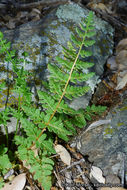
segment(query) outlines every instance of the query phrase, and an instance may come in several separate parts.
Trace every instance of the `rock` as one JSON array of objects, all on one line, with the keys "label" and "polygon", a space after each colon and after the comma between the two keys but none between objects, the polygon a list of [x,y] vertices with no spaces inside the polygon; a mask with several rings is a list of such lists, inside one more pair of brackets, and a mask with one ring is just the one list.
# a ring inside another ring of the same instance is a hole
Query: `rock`
[{"label": "rock", "polygon": [[125,0],[117,0],[117,13],[121,13],[124,14],[125,13],[126,15],[127,9],[127,1]]},{"label": "rock", "polygon": [[97,127],[86,132],[84,131],[78,138],[77,143],[77,147],[80,153],[81,153],[85,156],[88,156],[89,161],[93,163],[95,167],[96,166],[102,169],[104,177],[105,176],[110,175],[114,175],[118,176],[123,182],[124,176],[124,174],[127,182],[127,175],[125,172],[127,169],[126,161],[127,155],[127,121],[126,117],[127,113],[127,99],[125,99],[125,100],[122,104],[117,106],[110,111],[106,117],[106,119],[111,119],[111,123],[109,124],[105,124]]},{"label": "rock", "polygon": [[[62,56],[62,45],[66,46],[70,38],[71,33],[75,31],[75,27],[80,23],[82,18],[85,18],[88,14],[90,10],[83,8],[77,4],[71,2],[65,5],[61,5],[53,10],[46,16],[38,21],[32,21],[22,25],[13,30],[7,30],[3,28],[2,31],[4,32],[5,38],[12,42],[12,48],[17,49],[20,57],[25,50],[29,53],[29,57],[27,59],[30,63],[25,68],[33,73],[33,78],[31,79],[32,83],[31,84],[31,88],[35,85],[34,78],[35,76],[37,84],[41,84],[41,80],[47,80],[49,74],[47,70],[47,65],[50,61],[55,63],[55,58],[57,55]],[[94,15],[94,19],[96,35],[95,37],[96,43],[91,49],[94,55],[88,60],[95,63],[94,67],[89,70],[94,71],[96,74],[93,79],[88,80],[87,83],[92,89],[88,94],[81,97],[77,99],[70,103],[70,106],[76,109],[85,108],[88,104],[94,91],[95,87],[99,81],[99,77],[103,74],[105,61],[112,54],[113,46],[113,28],[106,22],[102,20]],[[6,77],[6,72],[7,64],[3,64],[4,68],[2,74],[1,80]],[[9,65],[9,74],[11,78],[11,65]]]},{"label": "rock", "polygon": [[115,175],[109,175],[107,176],[106,177],[106,183],[115,184],[120,184],[120,179]]},{"label": "rock", "polygon": [[[26,24],[22,25],[15,30],[8,31],[4,31],[5,35],[8,39],[13,40],[13,47],[19,50],[20,55],[24,50],[29,52],[30,55],[29,60],[33,62],[33,64],[28,64],[27,69],[34,70],[36,76],[40,81],[47,78],[48,74],[46,68],[48,62],[55,62],[56,55],[61,55],[62,45],[66,46],[70,38],[71,33],[75,31],[75,27],[81,22],[81,19],[87,16],[89,11],[81,7],[77,4],[73,3],[68,4],[62,5],[55,9],[50,13],[43,19],[39,21],[35,22],[30,22]],[[113,46],[113,29],[107,22],[103,21],[95,16],[94,17],[95,29],[97,33],[95,38],[96,44],[91,49],[94,55],[88,60],[95,63],[95,66],[91,70],[96,72],[95,77],[91,80],[87,81],[87,84],[91,86],[93,92],[96,85],[99,81],[98,79],[103,73],[104,69],[104,65],[106,60],[112,52]],[[77,109],[81,107],[85,108],[89,101],[92,93],[88,95],[80,98],[71,103],[71,106]],[[78,106],[79,103],[82,106]]]},{"label": "rock", "polygon": [[118,44],[116,48],[116,53],[117,55],[120,51],[124,50],[127,50],[127,38],[125,38],[121,40]]},{"label": "rock", "polygon": [[122,71],[127,70],[127,50],[123,50],[121,51],[116,55],[116,59],[115,59],[118,66],[118,71]]},{"label": "rock", "polygon": [[112,71],[116,71],[118,68],[118,66],[115,59],[115,56],[110,56],[112,57],[108,58],[106,66],[108,67],[106,68],[108,68]]}]

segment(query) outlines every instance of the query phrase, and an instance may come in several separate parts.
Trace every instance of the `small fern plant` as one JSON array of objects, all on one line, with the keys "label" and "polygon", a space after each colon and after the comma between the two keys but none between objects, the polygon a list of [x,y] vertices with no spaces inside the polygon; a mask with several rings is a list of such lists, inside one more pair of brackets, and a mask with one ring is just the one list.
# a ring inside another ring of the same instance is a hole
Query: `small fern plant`
[{"label": "small fern plant", "polygon": [[[85,94],[91,88],[88,86],[82,86],[82,83],[92,77],[94,74],[93,72],[85,73],[82,71],[91,67],[95,64],[83,60],[92,55],[92,52],[86,50],[87,47],[92,46],[96,41],[89,39],[95,35],[94,28],[93,18],[93,14],[94,13],[90,12],[87,18],[80,25],[76,30],[75,35],[71,35],[71,40],[68,44],[68,48],[63,47],[63,58],[59,57],[56,57],[57,64],[53,64],[49,63],[48,68],[50,75],[48,82],[43,82],[44,87],[43,91],[38,90],[39,100],[37,107],[32,100],[32,94],[29,89],[27,83],[27,79],[30,74],[25,69],[25,64],[21,65],[22,61],[24,64],[26,53],[23,59],[17,59],[15,52],[7,50],[11,47],[6,45],[6,41],[3,40],[3,36],[1,34],[1,42],[4,41],[4,42],[0,44],[3,50],[2,54],[3,53],[7,54],[6,60],[12,63],[13,67],[12,68],[17,77],[14,78],[15,83],[14,87],[14,91],[18,94],[18,107],[16,108],[11,107],[7,108],[8,112],[7,117],[11,112],[11,117],[15,117],[17,120],[16,131],[13,143],[17,145],[17,150],[15,153],[15,157],[22,161],[25,167],[30,166],[29,172],[33,174],[33,178],[46,190],[50,190],[52,183],[52,173],[54,164],[54,160],[50,157],[56,153],[54,149],[54,145],[55,137],[58,137],[63,140],[67,142],[69,140],[69,136],[76,134],[76,127],[83,128],[86,124],[86,120],[91,120],[91,118],[96,112],[100,114],[105,110],[105,107],[88,106],[85,111],[83,109],[75,110],[73,108],[69,107],[68,100],[71,100]],[[0,153],[0,159],[8,153],[9,149],[4,146],[4,152]],[[9,167],[12,167],[9,158],[6,155]],[[21,129],[22,135],[17,133],[21,124]],[[4,175],[3,170],[5,170],[0,168],[1,175]],[[5,121],[5,128],[7,128],[7,124]],[[7,142],[9,140],[7,137]],[[0,115],[0,119],[2,118]]]}]

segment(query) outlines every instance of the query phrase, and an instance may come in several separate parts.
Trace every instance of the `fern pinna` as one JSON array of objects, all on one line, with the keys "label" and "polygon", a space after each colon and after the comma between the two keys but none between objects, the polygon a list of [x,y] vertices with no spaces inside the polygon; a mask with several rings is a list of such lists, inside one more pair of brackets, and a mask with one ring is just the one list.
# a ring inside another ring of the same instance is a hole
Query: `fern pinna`
[{"label": "fern pinna", "polygon": [[[68,48],[63,47],[63,58],[56,57],[57,64],[53,64],[49,63],[48,68],[50,75],[48,82],[43,82],[45,91],[38,91],[39,99],[39,105],[37,108],[32,102],[31,93],[27,86],[26,79],[25,77],[22,77],[22,73],[25,73],[23,66],[20,73],[21,84],[17,82],[19,81],[19,78],[15,78],[17,84],[18,84],[18,88],[15,88],[19,94],[19,100],[21,95],[23,99],[22,103],[19,103],[19,109],[15,110],[11,107],[11,114],[17,118],[18,123],[21,123],[23,135],[15,135],[15,142],[18,146],[18,150],[16,154],[20,160],[24,161],[25,159],[24,166],[29,165],[30,171],[33,175],[34,179],[38,181],[45,190],[49,190],[52,184],[51,181],[51,176],[53,168],[54,162],[51,158],[51,155],[56,153],[53,146],[54,141],[54,137],[57,136],[67,142],[69,136],[76,133],[75,127],[83,127],[86,123],[86,119],[90,119],[90,106],[85,112],[83,109],[77,110],[72,109],[66,102],[73,99],[85,94],[91,88],[88,86],[82,86],[81,83],[87,80],[95,74],[91,72],[86,74],[82,71],[91,67],[94,64],[86,61],[84,59],[92,55],[92,52],[86,50],[87,47],[92,46],[96,41],[88,39],[95,35],[93,24],[93,14],[94,13],[90,12],[86,19],[80,25],[76,30],[75,34],[71,35],[71,40],[68,44]],[[13,71],[16,72],[18,77],[19,69]],[[94,113],[95,109],[92,108]]]}]

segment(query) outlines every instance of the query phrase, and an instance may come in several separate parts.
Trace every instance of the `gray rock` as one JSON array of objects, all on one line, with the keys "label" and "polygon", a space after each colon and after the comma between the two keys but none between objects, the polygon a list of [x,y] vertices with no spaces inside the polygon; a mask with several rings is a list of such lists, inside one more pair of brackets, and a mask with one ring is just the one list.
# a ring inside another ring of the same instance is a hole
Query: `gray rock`
[{"label": "gray rock", "polygon": [[[127,98],[121,105],[117,106],[109,112],[106,118],[107,120],[111,119],[111,121],[109,124],[105,124],[100,126],[98,126],[90,130],[88,130],[78,137],[77,146],[77,147],[82,154],[89,157],[89,161],[91,161],[95,166],[99,167],[103,170],[104,176],[111,175],[113,174],[119,176],[121,179],[123,175],[123,172],[127,171],[126,159],[127,155]],[[126,175],[126,179],[127,181],[127,177]]]},{"label": "gray rock", "polygon": [[[26,69],[32,70],[38,81],[46,80],[48,76],[47,66],[48,62],[55,62],[55,58],[57,55],[62,56],[62,45],[66,46],[70,38],[71,33],[75,31],[75,27],[80,23],[82,18],[85,18],[88,14],[90,10],[83,8],[77,4],[73,3],[67,3],[69,4],[62,5],[50,12],[46,17],[39,21],[35,22],[29,22],[18,27],[14,30],[7,30],[9,31],[4,30],[5,37],[12,41],[13,48],[17,49],[20,57],[23,51],[29,52],[29,56],[28,60],[32,63],[26,66]],[[112,54],[113,44],[113,28],[106,22],[95,16],[94,15],[94,19],[96,34],[95,39],[96,43],[91,49],[94,55],[88,60],[95,63],[94,67],[89,70],[93,71],[97,74],[93,78],[87,81],[87,83],[91,88],[91,92],[88,94],[71,102],[70,106],[74,108],[74,109],[85,108],[88,104],[96,85],[99,81],[99,76],[103,75],[105,60]],[[11,64],[10,69],[11,71]]]},{"label": "gray rock", "polygon": [[[85,9],[74,3],[70,3],[68,4],[62,5],[55,9],[50,12],[47,16],[40,20],[35,22],[33,21],[29,22],[18,27],[14,30],[7,30],[3,29],[4,34],[7,39],[12,42],[12,48],[17,49],[19,56],[22,57],[22,53],[26,50],[29,54],[29,57],[27,59],[30,63],[27,65],[24,67],[34,73],[33,74],[33,78],[31,79],[32,82],[35,77],[37,82],[41,84],[41,80],[47,80],[48,76],[47,64],[50,62],[55,62],[55,58],[57,55],[62,56],[62,45],[66,46],[70,38],[71,33],[75,31],[75,27],[81,22],[81,19],[86,17],[89,13],[88,9]],[[98,79],[101,74],[102,76],[104,69],[104,65],[106,60],[112,52],[113,46],[113,28],[106,22],[95,16],[94,15],[95,29],[97,33],[95,37],[96,42],[95,46],[91,48],[93,55],[89,60],[95,63],[95,66],[90,70],[95,72],[96,74],[94,78],[87,81],[87,85],[91,86],[91,90],[88,94],[81,97],[82,98],[74,99],[69,105],[75,109],[85,108],[88,104],[93,92],[96,85],[99,81]],[[7,63],[3,63],[3,68],[1,72],[0,79],[1,81],[9,76],[9,79],[13,79],[11,72],[12,71],[11,64],[7,65]],[[5,91],[1,92],[2,96],[0,99],[0,107],[4,107],[4,103],[6,102],[6,96],[7,92]],[[9,101],[10,105],[13,98],[13,102],[18,102],[10,92]],[[33,87],[35,84],[33,81],[31,84]],[[7,73],[7,69],[8,71],[8,76]],[[41,86],[37,88],[41,88]],[[1,61],[2,63],[2,56]]]}]

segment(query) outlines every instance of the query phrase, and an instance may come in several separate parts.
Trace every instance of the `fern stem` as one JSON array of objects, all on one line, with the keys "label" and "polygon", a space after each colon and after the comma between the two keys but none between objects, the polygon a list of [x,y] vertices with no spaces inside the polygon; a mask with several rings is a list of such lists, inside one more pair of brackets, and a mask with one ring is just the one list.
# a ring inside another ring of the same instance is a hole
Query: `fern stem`
[{"label": "fern stem", "polygon": [[[55,109],[50,117],[48,121],[45,125],[48,126],[50,122],[54,116],[57,111],[57,109],[58,109],[63,98],[66,92],[67,87],[71,78],[72,74],[73,71],[78,59],[84,43],[88,29],[90,23],[88,22],[86,26],[86,30],[83,38],[82,43],[80,47],[77,55],[71,69],[68,79],[66,83],[62,94]],[[34,145],[35,147],[35,142],[38,141],[40,137],[41,137],[44,132],[45,130],[46,132],[46,126],[41,132],[39,135],[30,147],[29,149],[31,149]]]},{"label": "fern stem", "polygon": [[[21,98],[20,94],[19,92],[18,103],[18,115],[20,113],[21,103],[20,97]],[[15,137],[17,134],[19,122],[20,119],[18,117],[16,125]]]}]

